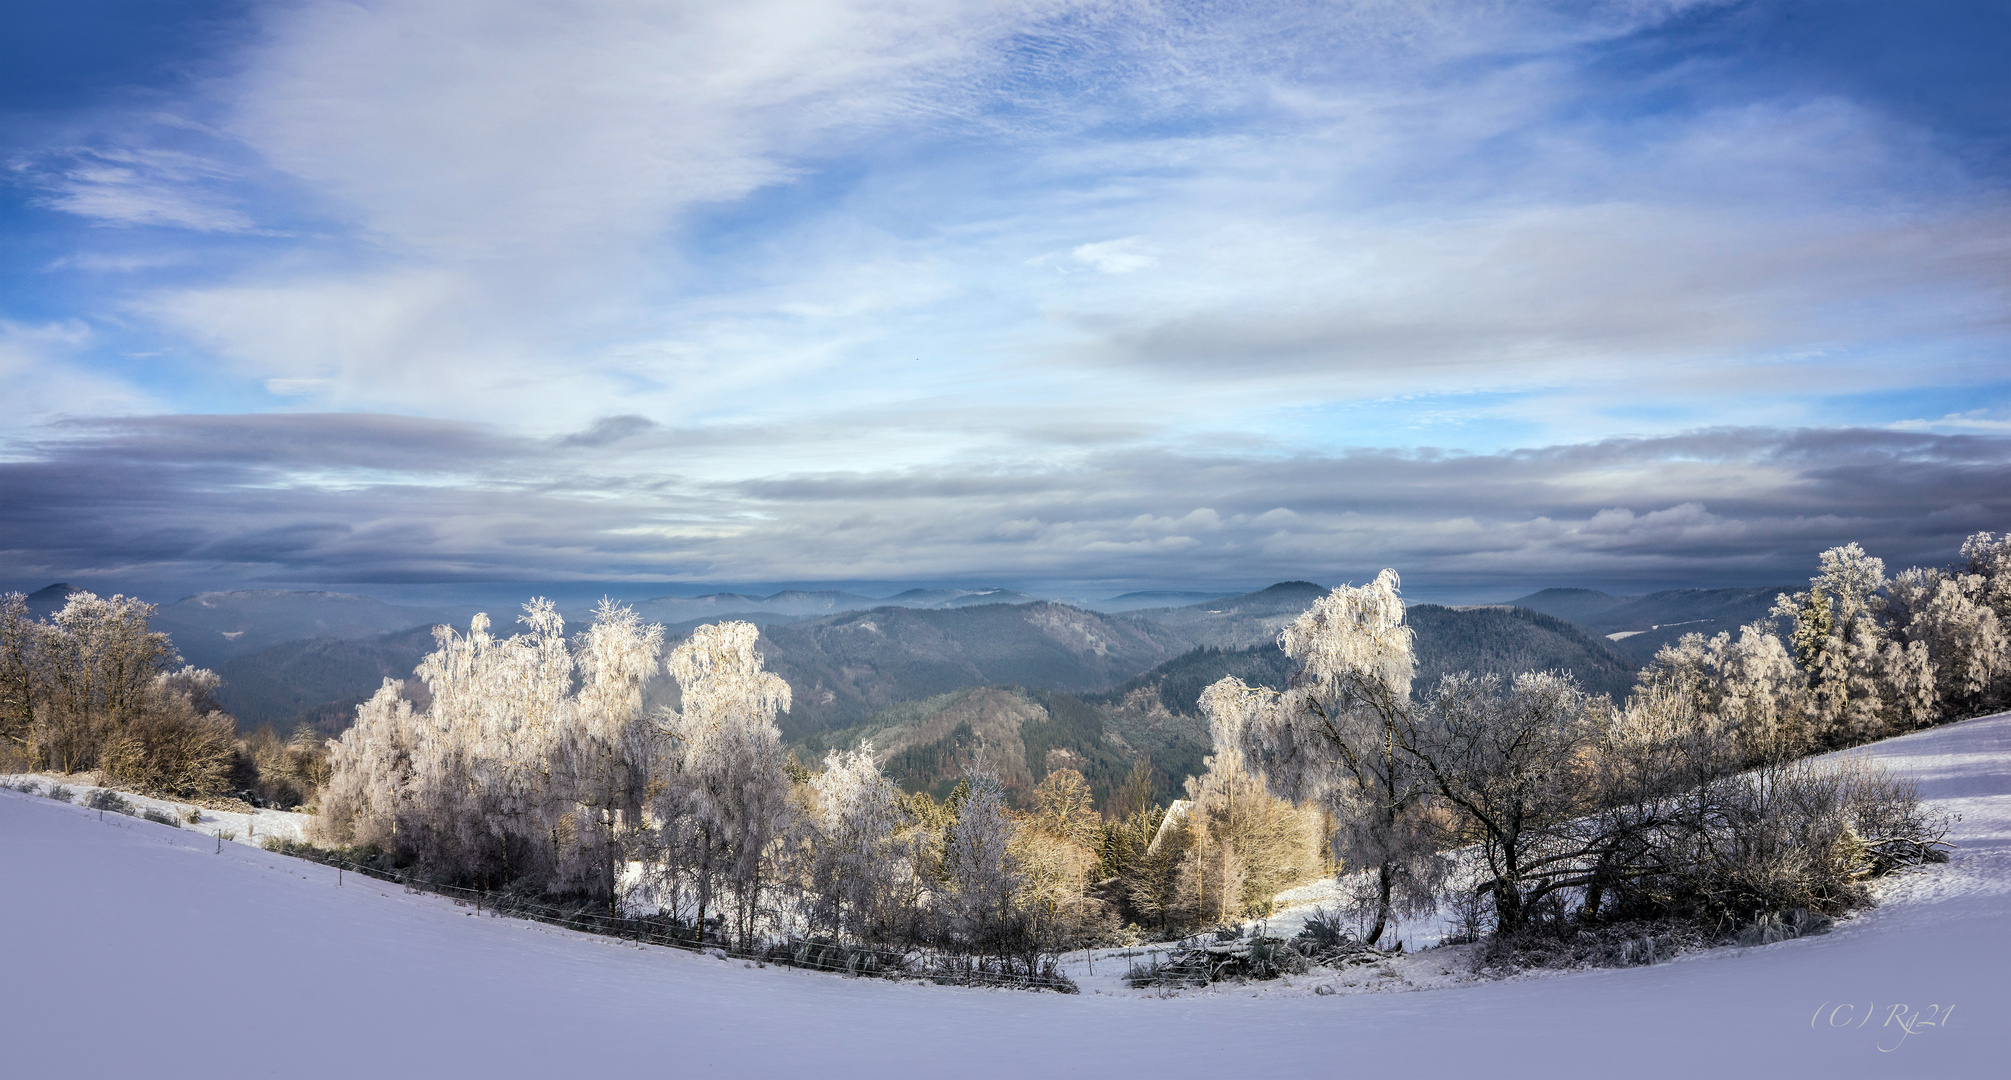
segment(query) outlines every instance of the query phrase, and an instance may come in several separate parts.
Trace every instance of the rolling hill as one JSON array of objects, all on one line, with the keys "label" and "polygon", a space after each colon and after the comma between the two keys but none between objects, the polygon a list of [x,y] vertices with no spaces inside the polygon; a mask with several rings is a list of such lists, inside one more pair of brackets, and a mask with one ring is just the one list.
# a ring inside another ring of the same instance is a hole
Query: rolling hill
[{"label": "rolling hill", "polygon": [[1670,590],[1634,597],[1622,597],[1586,589],[1548,589],[1513,600],[1509,604],[1565,619],[1606,640],[1636,664],[1646,664],[1660,648],[1693,631],[1708,636],[1727,631],[1735,633],[1744,624],[1767,618],[1777,595],[1795,592],[1793,585],[1780,587]]},{"label": "rolling hill", "polygon": [[1184,637],[1140,620],[1087,612],[1047,601],[1023,604],[994,604],[947,609],[879,608],[763,628],[761,646],[769,667],[790,682],[796,700],[781,724],[789,738],[851,726],[888,707],[978,685],[1012,684],[1068,692],[1104,690],[1189,648]]},{"label": "rolling hill", "polygon": [[371,598],[341,593],[261,590],[195,594],[159,608],[153,621],[154,629],[169,632],[188,663],[218,669],[230,658],[247,655],[280,643],[321,638],[349,639],[365,638],[442,621],[456,621],[454,611],[391,605]]}]

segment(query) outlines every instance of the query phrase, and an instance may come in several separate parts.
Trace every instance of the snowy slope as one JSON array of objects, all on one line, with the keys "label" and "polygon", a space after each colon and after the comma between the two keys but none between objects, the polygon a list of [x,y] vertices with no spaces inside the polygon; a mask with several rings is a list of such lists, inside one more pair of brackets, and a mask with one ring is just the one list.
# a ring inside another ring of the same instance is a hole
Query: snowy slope
[{"label": "snowy slope", "polygon": [[[0,1075],[787,1076],[1233,1077],[1248,1076],[2004,1076],[2011,1066],[2011,714],[1951,726],[1880,744],[1874,752],[1920,780],[1923,794],[1961,815],[1955,861],[1891,883],[1882,906],[1826,935],[1747,950],[1720,950],[1653,967],[1566,974],[1427,992],[1318,997],[1224,991],[1169,1000],[1087,993],[1079,997],[894,984],[743,965],[672,950],[636,948],[534,924],[476,915],[441,898],[415,895],[282,857],[145,822],[0,791]],[[1949,1024],[1904,1032],[1888,1018],[1901,1003],[1918,1015],[1933,1004]]]}]

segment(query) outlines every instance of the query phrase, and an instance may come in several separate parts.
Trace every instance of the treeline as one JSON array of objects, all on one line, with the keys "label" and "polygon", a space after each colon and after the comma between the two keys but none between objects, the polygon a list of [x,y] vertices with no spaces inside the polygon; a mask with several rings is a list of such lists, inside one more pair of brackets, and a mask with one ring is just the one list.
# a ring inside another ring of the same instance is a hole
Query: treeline
[{"label": "treeline", "polygon": [[[604,602],[588,629],[571,639],[548,601],[527,604],[524,634],[498,639],[479,616],[465,636],[440,627],[437,648],[418,668],[415,688],[388,679],[336,744],[315,828],[323,844],[382,849],[437,880],[594,902],[612,912],[639,909],[687,925],[700,937],[751,949],[784,935],[819,935],[841,944],[965,957],[991,974],[1041,977],[1055,952],[1105,932],[1086,890],[1099,853],[1100,822],[1080,773],[1057,770],[1032,792],[1026,811],[1014,811],[981,756],[946,799],[904,794],[881,773],[869,747],[829,754],[816,772],[798,765],[784,750],[775,720],[791,701],[789,684],[763,668],[754,625],[734,622],[701,627],[664,657],[664,633],[625,607]],[[680,688],[680,706],[646,713],[642,686],[665,666]]]},{"label": "treeline", "polygon": [[1624,705],[1586,692],[1567,674],[1529,673],[1511,678],[1455,673],[1415,690],[1416,658],[1393,570],[1360,588],[1338,588],[1285,630],[1280,643],[1300,668],[1282,692],[1224,678],[1204,695],[1220,758],[1241,757],[1275,797],[1324,810],[1332,824],[1330,847],[1350,871],[1364,941],[1376,943],[1392,921],[1455,903],[1502,938],[1604,920],[1677,919],[1724,928],[1797,910],[1833,915],[1866,902],[1865,879],[1939,854],[1943,826],[1923,814],[1909,784],[1893,780],[1867,758],[1820,764],[1805,757],[2002,706],[2011,690],[2011,654],[2003,630],[2011,601],[2011,540],[1982,533],[1964,543],[1961,562],[1944,570],[1911,569],[1892,578],[1855,544],[1825,551],[1809,590],[1781,597],[1774,613],[1787,635],[1765,620],[1710,638],[1692,634],[1659,652]]},{"label": "treeline", "polygon": [[291,807],[308,801],[326,771],[322,741],[305,732],[284,741],[268,727],[240,739],[234,720],[216,706],[217,675],[183,663],[167,634],[149,629],[155,607],[132,598],[75,592],[45,621],[34,618],[22,593],[0,596],[0,769],[70,773],[96,770],[110,784],[156,796],[200,801],[234,794],[265,805]]}]

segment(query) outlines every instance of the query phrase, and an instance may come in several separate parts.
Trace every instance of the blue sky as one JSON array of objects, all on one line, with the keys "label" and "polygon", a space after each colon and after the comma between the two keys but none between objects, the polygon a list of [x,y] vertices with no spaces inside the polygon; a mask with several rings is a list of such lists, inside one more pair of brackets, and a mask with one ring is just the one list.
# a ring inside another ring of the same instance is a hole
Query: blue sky
[{"label": "blue sky", "polygon": [[1358,578],[1395,564],[1420,595],[1470,599],[1546,583],[1638,588],[1793,581],[1822,546],[1857,539],[1897,564],[1946,561],[1968,531],[2011,529],[2011,73],[2011,7],[2003,4],[855,4],[777,0],[733,5],[13,3],[0,9],[0,428],[0,581],[169,587],[614,582],[643,592],[753,583],[1000,582],[1050,593]]}]

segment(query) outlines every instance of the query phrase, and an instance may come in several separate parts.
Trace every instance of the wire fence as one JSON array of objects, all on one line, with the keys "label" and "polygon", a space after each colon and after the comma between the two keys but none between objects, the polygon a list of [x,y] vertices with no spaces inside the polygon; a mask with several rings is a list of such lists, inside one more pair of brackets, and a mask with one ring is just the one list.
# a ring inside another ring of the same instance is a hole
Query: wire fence
[{"label": "wire fence", "polygon": [[1006,962],[997,958],[960,955],[931,950],[895,950],[819,937],[790,936],[746,950],[706,936],[701,927],[667,916],[632,916],[558,906],[514,893],[472,888],[427,880],[403,868],[359,863],[311,845],[283,841],[269,845],[266,850],[326,865],[343,872],[397,884],[409,892],[432,893],[498,916],[519,918],[641,944],[663,946],[757,963],[887,979],[912,979],[951,985],[966,985],[1076,993],[1076,984],[1053,969],[1052,957],[1039,957],[1030,962],[1031,972],[1005,971]]}]

